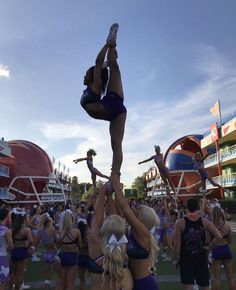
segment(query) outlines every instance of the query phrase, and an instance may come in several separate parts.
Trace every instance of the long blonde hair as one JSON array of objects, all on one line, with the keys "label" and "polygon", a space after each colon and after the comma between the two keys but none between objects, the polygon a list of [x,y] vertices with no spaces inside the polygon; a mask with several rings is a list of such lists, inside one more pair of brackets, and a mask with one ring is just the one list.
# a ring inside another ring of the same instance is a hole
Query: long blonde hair
[{"label": "long blonde hair", "polygon": [[45,229],[51,221],[52,220],[49,214],[47,213],[43,213],[45,214],[42,214],[40,221],[40,227],[41,229]]},{"label": "long blonde hair", "polygon": [[111,250],[108,246],[108,242],[111,236],[114,235],[118,241],[124,234],[125,236],[126,229],[124,220],[119,216],[114,214],[108,217],[104,222],[102,226],[100,231],[102,240],[101,243],[101,249],[104,255],[104,259],[103,266],[104,271],[102,276],[103,282],[103,286],[107,280],[111,289],[119,289],[123,287],[122,283],[124,275],[124,270],[123,268],[128,258],[126,252],[126,245],[122,245],[116,246]]},{"label": "long blonde hair", "polygon": [[72,229],[73,225],[73,222],[71,214],[69,212],[65,211],[64,213],[63,211],[62,226],[62,231],[67,232]]},{"label": "long blonde hair", "polygon": [[219,207],[214,207],[212,210],[212,219],[213,223],[216,227],[220,225],[223,222],[221,221],[225,222],[225,217],[223,212],[221,208]]},{"label": "long blonde hair", "polygon": [[154,236],[150,231],[153,227],[155,227],[160,224],[159,218],[158,217],[154,209],[149,207],[145,205],[140,205],[138,208],[138,216],[141,221],[146,227],[149,230],[150,234],[150,243],[149,254],[150,264],[150,268],[153,268],[155,271],[155,266],[156,258],[159,248],[157,244],[157,242]]}]

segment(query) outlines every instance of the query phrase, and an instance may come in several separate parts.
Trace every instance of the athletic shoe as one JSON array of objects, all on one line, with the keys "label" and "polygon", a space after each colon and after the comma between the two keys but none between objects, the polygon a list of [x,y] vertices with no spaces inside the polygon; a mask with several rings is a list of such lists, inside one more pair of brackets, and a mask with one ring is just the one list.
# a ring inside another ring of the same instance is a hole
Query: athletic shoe
[{"label": "athletic shoe", "polygon": [[119,27],[118,23],[114,23],[110,28],[109,34],[106,41],[107,43],[113,40],[116,40],[117,36],[117,34]]},{"label": "athletic shoe", "polygon": [[23,282],[20,287],[20,290],[27,289],[31,288],[30,287],[30,285],[23,284],[25,283]]},{"label": "athletic shoe", "polygon": [[205,193],[209,190],[205,189],[201,188],[203,187],[199,187],[199,192],[201,193]]},{"label": "athletic shoe", "polygon": [[167,257],[167,254],[166,253],[162,253],[161,256],[163,259]]},{"label": "athletic shoe", "polygon": [[106,187],[108,194],[112,194],[114,191],[114,190],[110,181],[106,182]]},{"label": "athletic shoe", "polygon": [[33,262],[39,262],[41,259],[39,257],[35,256],[33,256],[31,260]]},{"label": "athletic shoe", "polygon": [[230,194],[233,192],[228,189],[224,189],[224,192],[228,194],[228,195],[232,195]]},{"label": "athletic shoe", "polygon": [[168,256],[167,257],[162,260],[164,261],[172,261],[172,258]]}]

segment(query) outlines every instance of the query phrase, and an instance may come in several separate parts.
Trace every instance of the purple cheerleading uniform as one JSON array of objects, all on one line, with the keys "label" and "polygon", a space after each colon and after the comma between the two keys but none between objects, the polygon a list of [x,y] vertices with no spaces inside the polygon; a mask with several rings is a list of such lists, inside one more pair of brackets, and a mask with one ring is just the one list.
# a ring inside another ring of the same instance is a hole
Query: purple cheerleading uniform
[{"label": "purple cheerleading uniform", "polygon": [[[15,262],[21,261],[27,259],[29,255],[28,248],[29,247],[22,246],[18,247],[14,245],[14,247],[12,251],[11,252],[11,260]],[[26,234],[23,235],[19,233],[14,236],[13,237],[14,244],[16,242],[26,242],[28,239]]]},{"label": "purple cheerleading uniform", "polygon": [[[212,258],[216,260],[229,260],[233,258],[233,257],[229,244],[225,244],[223,245],[219,245],[215,246],[212,250]],[[229,236],[230,232],[227,232],[223,237],[224,240],[227,240]],[[222,234],[222,230],[221,230],[224,225],[224,224],[218,229]]]},{"label": "purple cheerleading uniform", "polygon": [[202,179],[207,179],[208,177],[208,173],[204,170],[204,166],[202,161],[195,161],[194,165],[195,171],[196,169],[199,173]]},{"label": "purple cheerleading uniform", "polygon": [[87,166],[91,173],[94,174],[95,174],[96,170],[96,168],[94,168],[93,164],[93,160],[87,160]]},{"label": "purple cheerleading uniform", "polygon": [[216,260],[229,260],[233,258],[233,256],[230,248],[228,244],[227,245],[223,245],[215,246],[212,250],[212,258]]},{"label": "purple cheerleading uniform", "polygon": [[9,263],[7,253],[7,245],[5,237],[5,235],[8,230],[8,229],[6,226],[0,225],[0,281],[1,283],[8,282],[9,280]]},{"label": "purple cheerleading uniform", "polygon": [[163,161],[163,157],[160,155],[155,155],[154,160],[154,161],[158,168],[160,172],[161,173],[165,175],[166,175],[170,172],[169,171],[168,167],[165,166]]},{"label": "purple cheerleading uniform", "polygon": [[[40,216],[36,216],[36,218],[32,221],[32,225],[36,227],[40,224]],[[38,229],[33,227],[31,229],[32,235],[37,235],[38,233]]]},{"label": "purple cheerleading uniform", "polygon": [[119,115],[127,112],[126,108],[123,103],[123,98],[122,98],[113,92],[109,91],[107,91],[106,95],[101,98],[101,96],[93,92],[92,88],[87,87],[83,92],[80,102],[82,107],[86,110],[86,105],[94,103],[100,103],[104,107],[106,111],[106,115],[104,118],[105,121],[111,121],[117,118]]},{"label": "purple cheerleading uniform", "polygon": [[146,289],[151,290],[158,290],[159,288],[157,282],[155,278],[152,274],[150,274],[144,278],[134,280],[134,283],[133,290],[142,290]]},{"label": "purple cheerleading uniform", "polygon": [[88,254],[80,253],[79,252],[78,259],[78,266],[81,267],[85,268],[90,270],[90,266],[91,260],[90,256]]},{"label": "purple cheerleading uniform", "polygon": [[[139,244],[136,240],[133,234],[131,233],[132,234],[128,237],[127,254],[129,258],[138,259],[148,259],[149,255],[149,249],[146,249],[139,245]],[[159,289],[158,284],[155,278],[152,274],[149,274],[149,275],[141,279],[134,279],[134,285],[133,290],[141,290],[145,289],[152,290],[157,290]]]},{"label": "purple cheerleading uniform", "polygon": [[160,212],[157,214],[159,219],[160,223],[156,228],[156,230],[158,237],[158,243],[164,242],[163,241],[165,231],[164,226],[165,215],[161,212]]},{"label": "purple cheerleading uniform", "polygon": [[[53,264],[58,261],[58,257],[57,252],[56,250],[51,249],[49,250],[45,250],[43,257],[43,261],[46,263]],[[53,244],[54,242],[54,237],[52,237],[48,236],[45,230],[46,229],[43,229],[39,231],[40,242],[42,245],[46,245]]]},{"label": "purple cheerleading uniform", "polygon": [[115,119],[120,115],[127,112],[127,110],[123,103],[123,98],[122,98],[113,92],[109,91],[107,91],[106,95],[102,98],[101,102],[102,104],[105,108],[107,112],[107,115],[105,120],[110,121],[114,120]]},{"label": "purple cheerleading uniform", "polygon": [[[78,251],[65,251],[65,250],[60,252],[60,256],[61,266],[64,267],[73,267],[78,265]],[[69,241],[67,241],[63,240],[62,243],[64,245],[77,245],[78,243],[78,238],[73,237],[71,234],[67,233],[67,237],[69,238]]]}]

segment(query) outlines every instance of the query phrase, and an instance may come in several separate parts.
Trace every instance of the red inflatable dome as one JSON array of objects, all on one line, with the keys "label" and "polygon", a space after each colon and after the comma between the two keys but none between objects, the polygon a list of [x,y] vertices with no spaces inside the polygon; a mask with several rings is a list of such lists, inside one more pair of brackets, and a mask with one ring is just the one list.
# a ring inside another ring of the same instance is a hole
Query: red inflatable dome
[{"label": "red inflatable dome", "polygon": [[[5,165],[9,167],[10,174],[10,178],[4,177],[0,178],[0,187],[8,187],[13,179],[18,176],[33,176],[48,177],[53,171],[51,162],[46,152],[41,148],[35,144],[31,142],[23,140],[14,140],[7,142],[11,149],[11,153],[14,158],[0,157],[0,164]],[[33,192],[32,185],[27,179],[23,179],[18,182],[17,188],[21,191],[26,192]],[[38,179],[34,184],[38,192],[42,192],[45,186],[45,181]]]},{"label": "red inflatable dome", "polygon": [[[200,185],[200,178],[198,173],[194,172],[194,165],[192,159],[196,152],[201,152],[204,157],[210,152],[201,149],[200,141],[204,137],[201,135],[187,135],[177,140],[170,146],[166,152],[164,157],[165,163],[170,170],[172,171],[171,176],[176,188],[178,187],[180,182],[182,187],[186,189],[179,190],[179,194],[196,194]],[[210,175],[217,175],[217,169],[208,169]],[[180,173],[173,173],[175,172],[182,172],[182,178]],[[213,190],[216,194],[217,189]]]}]

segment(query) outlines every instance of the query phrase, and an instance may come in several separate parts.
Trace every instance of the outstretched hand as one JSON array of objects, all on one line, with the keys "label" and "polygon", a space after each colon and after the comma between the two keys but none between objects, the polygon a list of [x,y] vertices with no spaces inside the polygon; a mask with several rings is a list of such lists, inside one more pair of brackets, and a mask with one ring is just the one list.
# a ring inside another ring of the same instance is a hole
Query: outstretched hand
[{"label": "outstretched hand", "polygon": [[73,160],[73,161],[76,165],[78,162],[77,160]]},{"label": "outstretched hand", "polygon": [[120,188],[121,186],[120,179],[118,175],[116,173],[112,172],[111,177],[112,186],[115,187],[119,186]]}]

